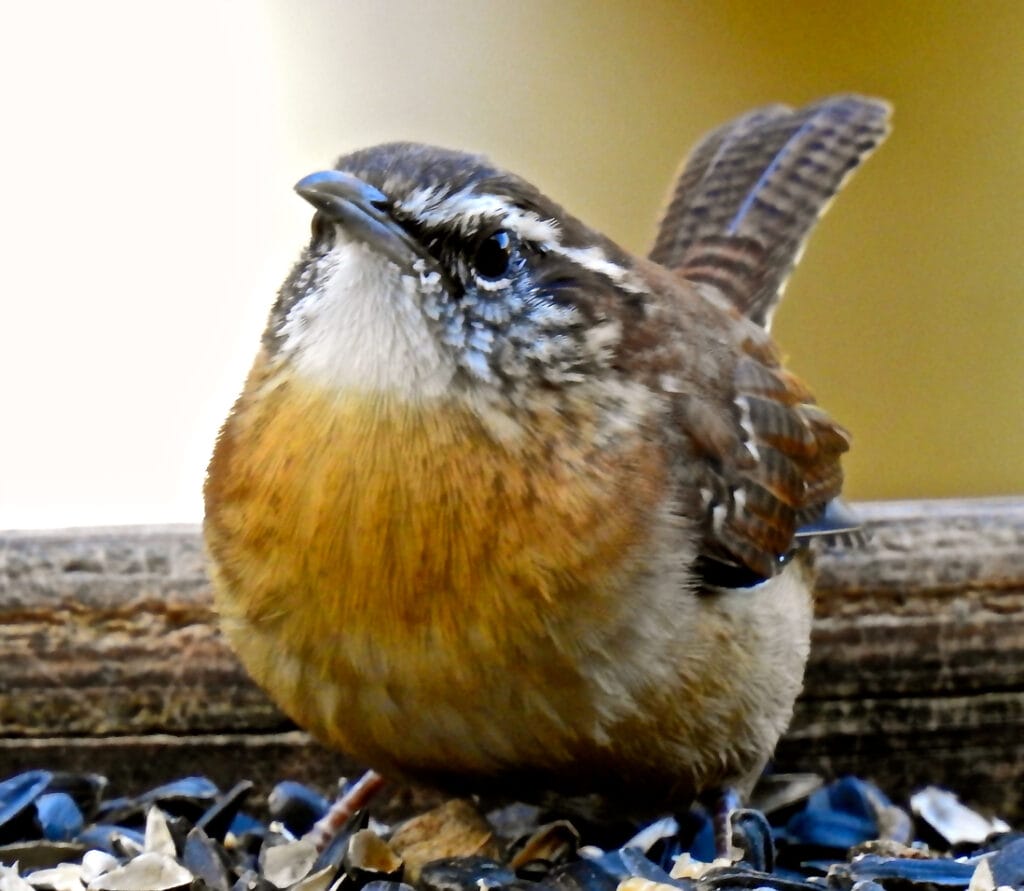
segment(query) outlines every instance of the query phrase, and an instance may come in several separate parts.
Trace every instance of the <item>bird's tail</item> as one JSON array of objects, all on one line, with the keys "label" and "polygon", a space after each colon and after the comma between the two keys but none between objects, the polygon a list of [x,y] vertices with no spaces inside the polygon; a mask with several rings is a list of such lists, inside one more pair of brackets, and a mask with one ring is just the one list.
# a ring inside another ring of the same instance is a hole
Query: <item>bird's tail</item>
[{"label": "bird's tail", "polygon": [[650,257],[691,281],[708,283],[725,294],[745,315],[767,328],[784,285],[801,252],[809,232],[855,167],[883,141],[889,130],[890,106],[879,100],[852,95],[831,97],[796,111],[780,104],[755,110],[710,133],[689,156],[673,190]]}]

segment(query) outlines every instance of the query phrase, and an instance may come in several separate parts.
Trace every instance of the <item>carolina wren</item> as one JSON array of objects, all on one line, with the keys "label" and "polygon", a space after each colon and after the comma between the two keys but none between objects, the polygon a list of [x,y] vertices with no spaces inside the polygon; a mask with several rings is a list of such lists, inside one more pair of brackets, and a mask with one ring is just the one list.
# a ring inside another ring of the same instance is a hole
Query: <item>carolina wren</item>
[{"label": "carolina wren", "polygon": [[677,181],[649,259],[635,257],[573,217],[530,184],[475,155],[401,142],[358,151],[297,183],[296,191],[315,207],[311,240],[276,298],[255,364],[216,444],[205,488],[205,533],[224,630],[250,673],[300,726],[386,775],[461,789],[600,794],[639,813],[684,804],[704,789],[729,784],[748,790],[789,722],[809,647],[812,572],[801,542],[848,522],[838,502],[848,437],[783,366],[768,329],[779,294],[813,224],[850,172],[887,134],[888,107],[878,100],[840,95],[796,111],[779,105],[756,110],[712,132],[694,150]]}]

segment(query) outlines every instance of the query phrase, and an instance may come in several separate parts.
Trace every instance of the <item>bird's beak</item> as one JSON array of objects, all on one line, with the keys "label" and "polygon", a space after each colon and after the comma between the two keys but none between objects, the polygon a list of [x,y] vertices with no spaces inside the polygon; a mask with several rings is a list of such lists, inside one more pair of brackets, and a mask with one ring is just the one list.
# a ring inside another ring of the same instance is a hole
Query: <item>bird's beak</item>
[{"label": "bird's beak", "polygon": [[[374,250],[391,260],[404,272],[411,273],[436,267],[436,260],[389,214],[389,199],[375,187],[350,174],[335,170],[315,172],[303,178],[295,186],[296,192],[308,201],[328,219],[341,225],[349,235],[365,243]],[[417,262],[423,260],[427,266]]]}]

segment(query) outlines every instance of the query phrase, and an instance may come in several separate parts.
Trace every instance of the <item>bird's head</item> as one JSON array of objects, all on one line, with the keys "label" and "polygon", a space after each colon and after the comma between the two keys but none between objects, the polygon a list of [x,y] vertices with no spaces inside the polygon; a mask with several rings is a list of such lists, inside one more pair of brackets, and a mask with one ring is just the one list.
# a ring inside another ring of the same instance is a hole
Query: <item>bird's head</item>
[{"label": "bird's head", "polygon": [[514,397],[531,389],[569,387],[615,363],[624,313],[642,313],[646,289],[628,254],[569,215],[529,183],[495,167],[479,156],[414,144],[395,142],[342,156],[334,169],[308,175],[295,186],[298,193],[315,207],[311,241],[279,293],[264,340],[269,353],[318,385],[422,399],[463,387]]}]

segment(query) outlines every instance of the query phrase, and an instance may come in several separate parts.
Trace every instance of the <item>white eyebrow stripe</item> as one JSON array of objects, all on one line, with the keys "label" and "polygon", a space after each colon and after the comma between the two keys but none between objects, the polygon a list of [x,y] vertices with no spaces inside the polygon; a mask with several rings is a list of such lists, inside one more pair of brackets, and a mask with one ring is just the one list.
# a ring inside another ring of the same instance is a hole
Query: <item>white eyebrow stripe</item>
[{"label": "white eyebrow stripe", "polygon": [[558,243],[561,235],[556,221],[542,218],[536,213],[523,209],[511,201],[496,195],[480,195],[468,188],[450,194],[435,186],[416,190],[396,205],[401,214],[413,217],[428,227],[432,227],[455,224],[464,234],[471,234],[482,219],[491,219],[525,239],[539,243],[546,242]]},{"label": "white eyebrow stripe", "polygon": [[455,225],[465,234],[471,234],[483,219],[491,219],[499,226],[513,232],[521,238],[533,242],[544,250],[552,252],[589,271],[607,278],[617,285],[633,293],[643,293],[647,290],[640,279],[627,267],[614,263],[600,246],[580,247],[565,246],[561,242],[562,233],[555,219],[544,219],[533,211],[525,210],[503,196],[475,193],[471,186],[456,192],[447,192],[443,186],[417,189],[396,205],[401,214],[413,217],[428,227]]},{"label": "white eyebrow stripe", "polygon": [[590,271],[605,277],[624,289],[634,293],[643,293],[647,290],[629,268],[621,266],[611,261],[598,245],[584,248],[545,244],[544,247],[564,257],[571,262]]},{"label": "white eyebrow stripe", "polygon": [[561,234],[557,222],[551,219],[546,220],[534,213],[513,208],[504,219],[504,225],[515,232],[523,239],[541,244],[556,244],[560,242]]},{"label": "white eyebrow stripe", "polygon": [[505,216],[511,209],[510,205],[498,196],[492,195],[478,195],[468,188],[454,193],[444,191],[442,187],[429,187],[422,189],[417,189],[397,205],[402,214],[411,216],[424,225],[431,227],[448,223],[457,223],[464,232],[468,225],[485,216]]}]

